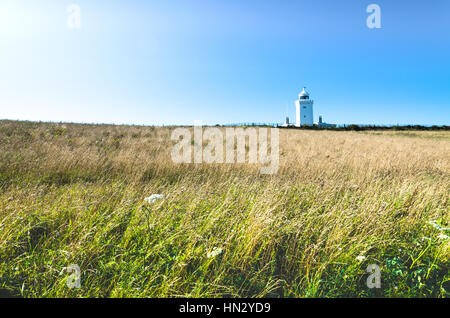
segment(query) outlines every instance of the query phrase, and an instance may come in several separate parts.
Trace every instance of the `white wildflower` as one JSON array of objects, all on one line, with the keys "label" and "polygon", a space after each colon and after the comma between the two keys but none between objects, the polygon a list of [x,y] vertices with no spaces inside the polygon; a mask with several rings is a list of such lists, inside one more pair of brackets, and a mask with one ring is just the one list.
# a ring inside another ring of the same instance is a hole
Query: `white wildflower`
[{"label": "white wildflower", "polygon": [[159,200],[163,199],[163,195],[159,194],[152,194],[152,195],[144,199],[144,201],[150,204],[151,204],[155,203],[158,199]]},{"label": "white wildflower", "polygon": [[440,231],[450,231],[450,228],[446,228],[441,226],[435,221],[428,221],[427,223],[431,225],[435,228]]},{"label": "white wildflower", "polygon": [[357,257],[356,256],[356,260],[360,261],[358,262],[363,262],[366,258],[367,257],[361,255]]},{"label": "white wildflower", "polygon": [[219,255],[224,251],[222,250],[224,249],[220,248],[215,247],[212,251],[208,252],[207,253],[207,258],[214,258]]},{"label": "white wildflower", "polygon": [[440,239],[450,239],[450,237],[444,234],[439,234],[437,237]]},{"label": "white wildflower", "polygon": [[431,225],[435,228],[439,230],[441,230],[442,227],[435,222],[437,221],[428,221],[427,223]]}]

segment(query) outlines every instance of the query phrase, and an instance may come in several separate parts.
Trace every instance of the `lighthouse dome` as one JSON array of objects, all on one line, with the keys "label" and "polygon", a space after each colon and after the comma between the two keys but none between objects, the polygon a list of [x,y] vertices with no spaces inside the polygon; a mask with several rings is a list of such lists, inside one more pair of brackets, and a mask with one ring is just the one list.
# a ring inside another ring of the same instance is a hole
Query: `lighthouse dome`
[{"label": "lighthouse dome", "polygon": [[302,91],[301,91],[299,95],[299,99],[309,99],[309,93],[307,92],[305,86]]}]

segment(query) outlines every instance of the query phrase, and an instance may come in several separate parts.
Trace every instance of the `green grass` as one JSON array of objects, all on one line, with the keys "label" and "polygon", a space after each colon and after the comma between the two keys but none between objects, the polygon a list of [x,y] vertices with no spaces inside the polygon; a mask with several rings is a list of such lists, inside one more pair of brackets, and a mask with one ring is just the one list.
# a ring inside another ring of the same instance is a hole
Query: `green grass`
[{"label": "green grass", "polygon": [[[285,132],[290,142],[299,134],[315,134],[311,143],[328,141],[333,155],[345,153],[345,161],[332,161],[312,148],[304,156],[319,157],[316,167],[310,162],[296,161],[288,156],[291,143],[282,151],[284,158],[278,175],[263,176],[250,166],[175,165],[170,162],[170,129],[143,127],[94,126],[1,122],[0,127],[0,295],[26,297],[448,297],[450,293],[449,240],[442,235],[449,235],[449,207],[448,140],[387,135],[377,136],[351,132]],[[409,161],[383,162],[383,157],[371,162],[383,145],[394,148],[404,140],[425,147],[436,149],[414,157],[418,150],[404,144],[406,154],[392,150],[392,157],[405,156]],[[382,289],[369,289],[366,285],[368,264],[378,264],[381,268]],[[69,289],[66,284],[69,274],[63,268],[76,263],[81,269],[81,289]],[[165,198],[152,204],[144,204],[144,197],[160,192]],[[347,146],[348,138],[367,148],[373,142],[373,148],[359,151],[351,144]],[[223,251],[212,258],[207,255],[214,249]],[[434,220],[441,228],[427,223]],[[373,166],[360,165],[365,160]]]}]

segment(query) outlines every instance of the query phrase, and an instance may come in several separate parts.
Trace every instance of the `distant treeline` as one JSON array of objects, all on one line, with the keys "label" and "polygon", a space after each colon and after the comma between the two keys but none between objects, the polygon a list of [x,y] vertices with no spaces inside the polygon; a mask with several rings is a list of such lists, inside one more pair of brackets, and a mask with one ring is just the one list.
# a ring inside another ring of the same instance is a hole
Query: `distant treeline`
[{"label": "distant treeline", "polygon": [[[432,125],[428,126],[418,125],[361,125],[355,124],[343,125],[321,126],[316,125],[310,126],[304,126],[298,127],[293,125],[285,126],[279,123],[233,123],[231,124],[227,124],[205,125],[203,126],[228,127],[267,127],[291,129],[316,130],[354,131],[377,130],[382,130],[405,131],[409,130],[436,131],[450,131],[450,126],[446,125]],[[31,121],[20,121],[4,119],[0,119],[0,124],[12,123],[16,123],[25,127],[28,127],[41,124],[60,125],[73,125],[96,126],[127,126],[134,127],[132,126],[149,127],[189,127],[193,125],[134,125],[102,123],[86,123],[64,122],[53,122]]]},{"label": "distant treeline", "polygon": [[348,131],[354,131],[377,130],[382,130],[403,131],[413,130],[430,131],[439,131],[446,130],[444,131],[450,130],[450,126],[442,125],[444,126],[439,126],[435,125],[431,126],[415,125],[391,126],[367,125],[361,125],[351,124],[349,125],[345,125],[333,127],[323,127],[315,125],[311,126],[304,126],[300,127],[290,126],[284,128],[291,129],[297,129],[320,130],[325,130]]},{"label": "distant treeline", "polygon": [[411,130],[434,131],[445,131],[450,130],[450,126],[444,125],[439,126],[437,125],[428,126],[418,125],[365,125],[351,124],[347,125],[325,126],[320,126],[316,125],[310,126],[303,126],[299,127],[292,125],[288,126],[284,126],[280,124],[270,123],[241,123],[237,124],[217,125],[215,126],[241,126],[245,127],[249,126],[264,127],[275,127],[289,129],[317,130],[324,130],[347,131],[354,131],[377,130],[383,130],[404,131]]}]

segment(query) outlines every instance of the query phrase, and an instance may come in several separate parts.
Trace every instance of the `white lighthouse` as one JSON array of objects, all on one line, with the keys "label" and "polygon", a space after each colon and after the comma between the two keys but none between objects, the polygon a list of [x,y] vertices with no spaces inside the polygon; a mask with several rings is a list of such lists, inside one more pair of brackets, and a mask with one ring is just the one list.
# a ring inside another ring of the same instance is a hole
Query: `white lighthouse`
[{"label": "white lighthouse", "polygon": [[313,117],[313,100],[310,100],[310,96],[305,87],[304,87],[302,91],[299,95],[299,99],[295,102],[296,104],[296,126],[298,127],[306,125],[308,126],[312,126],[314,122]]}]

